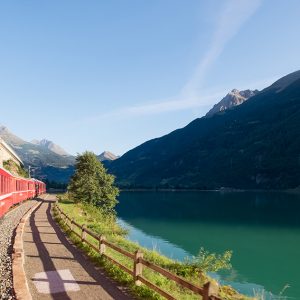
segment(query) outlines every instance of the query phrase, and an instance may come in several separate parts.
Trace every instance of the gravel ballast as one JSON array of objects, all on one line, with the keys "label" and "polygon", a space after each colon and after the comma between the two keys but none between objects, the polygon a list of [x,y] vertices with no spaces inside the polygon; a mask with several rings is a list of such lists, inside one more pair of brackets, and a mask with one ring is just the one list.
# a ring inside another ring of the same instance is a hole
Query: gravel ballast
[{"label": "gravel ballast", "polygon": [[22,204],[8,212],[4,217],[0,219],[0,282],[0,300],[9,299],[16,299],[14,293],[13,288],[12,265],[12,261],[13,237],[14,231],[23,215],[33,206],[38,202],[34,200],[30,200]]}]

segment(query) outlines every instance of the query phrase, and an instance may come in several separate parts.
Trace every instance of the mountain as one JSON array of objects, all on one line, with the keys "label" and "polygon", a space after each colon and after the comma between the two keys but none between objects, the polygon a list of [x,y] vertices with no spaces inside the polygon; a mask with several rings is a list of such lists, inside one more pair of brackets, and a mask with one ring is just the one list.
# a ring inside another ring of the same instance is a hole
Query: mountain
[{"label": "mountain", "polygon": [[[53,142],[47,143],[33,143],[25,141],[14,134],[10,132],[8,128],[4,126],[0,126],[0,136],[5,141],[13,148],[23,161],[27,169],[30,165],[33,171],[32,175],[39,178],[43,179],[47,179],[51,181],[61,181],[66,182],[74,169],[75,157],[70,155],[61,155],[52,150],[51,143],[55,146]],[[61,149],[58,145],[54,150]]]},{"label": "mountain", "polygon": [[294,188],[300,185],[300,70],[280,79],[270,86],[252,96],[242,104],[209,116],[196,119],[185,127],[174,131],[167,135],[148,141],[124,154],[123,156],[109,164],[109,171],[116,175],[116,182],[122,187],[217,189],[223,187],[246,189],[279,189]]},{"label": "mountain", "polygon": [[12,133],[10,132],[8,128],[2,125],[0,125],[0,137],[2,137],[4,141],[5,141],[12,146],[17,148],[18,147],[21,145],[26,143],[26,142]]},{"label": "mountain", "polygon": [[269,87],[265,90],[276,90],[276,92],[279,92],[283,90],[290,85],[296,81],[300,78],[300,70],[299,70],[285,76],[281,78],[275,82]]},{"label": "mountain", "polygon": [[215,114],[236,106],[240,105],[259,92],[258,90],[249,90],[240,91],[236,89],[234,89],[224,97],[219,103],[215,104],[211,110],[205,115],[207,116],[211,116]]},{"label": "mountain", "polygon": [[[69,154],[61,147],[53,142],[46,139],[38,140],[32,140],[30,143],[13,134],[6,126],[0,126],[0,136],[13,148],[23,161],[26,169],[31,165],[32,176],[45,180],[61,183],[67,183],[74,172],[75,157]],[[98,156],[99,160],[107,164],[119,157],[108,151],[105,151]]]},{"label": "mountain", "polygon": [[119,157],[108,151],[104,151],[104,152],[97,156],[98,158],[101,162],[106,161],[113,161],[119,158]]},{"label": "mountain", "polygon": [[64,156],[71,156],[65,150],[58,145],[54,143],[53,142],[46,139],[41,139],[43,140],[32,140],[31,143],[37,145],[39,145],[46,148],[59,155]]}]

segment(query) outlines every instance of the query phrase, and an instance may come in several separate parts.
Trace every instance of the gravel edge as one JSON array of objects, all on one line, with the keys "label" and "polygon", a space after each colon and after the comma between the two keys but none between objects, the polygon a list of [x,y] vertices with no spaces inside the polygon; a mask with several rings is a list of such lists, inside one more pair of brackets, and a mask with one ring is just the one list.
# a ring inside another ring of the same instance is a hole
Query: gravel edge
[{"label": "gravel edge", "polygon": [[16,229],[16,233],[13,246],[12,264],[13,278],[13,285],[16,297],[19,300],[32,300],[31,294],[29,288],[26,277],[24,267],[25,259],[24,259],[23,236],[24,228],[26,223],[32,212],[38,208],[43,202],[40,202],[30,208],[23,216],[20,221]]},{"label": "gravel edge", "polygon": [[28,200],[19,205],[12,209],[3,216],[0,220],[0,279],[0,300],[15,300],[16,298],[13,287],[12,261],[13,245],[15,230],[20,220],[27,211],[38,202],[35,200]]}]

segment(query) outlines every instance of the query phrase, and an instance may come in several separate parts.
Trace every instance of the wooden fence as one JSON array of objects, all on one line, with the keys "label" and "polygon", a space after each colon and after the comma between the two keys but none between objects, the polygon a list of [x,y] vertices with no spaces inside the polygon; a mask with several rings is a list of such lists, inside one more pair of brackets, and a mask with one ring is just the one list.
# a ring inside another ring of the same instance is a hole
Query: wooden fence
[{"label": "wooden fence", "polygon": [[[208,300],[223,300],[215,295],[218,293],[218,287],[210,282],[207,282],[203,287],[199,287],[193,284],[163,268],[148,261],[143,258],[143,253],[139,250],[133,253],[131,253],[107,241],[104,235],[97,235],[97,234],[87,229],[85,225],[78,224],[59,208],[59,207],[55,202],[54,208],[58,213],[60,217],[75,235],[77,235],[81,240],[110,261],[132,276],[136,285],[144,284],[167,299],[176,300],[176,298],[156,285],[147,280],[143,275],[143,267],[146,267],[158,273],[175,282],[181,286],[188,289],[198,295],[200,295],[199,299]],[[133,260],[133,270],[121,264],[106,253],[106,246]],[[87,234],[96,240],[98,244],[98,247],[86,239]],[[81,233],[80,234],[74,230],[74,226],[80,229]]]}]

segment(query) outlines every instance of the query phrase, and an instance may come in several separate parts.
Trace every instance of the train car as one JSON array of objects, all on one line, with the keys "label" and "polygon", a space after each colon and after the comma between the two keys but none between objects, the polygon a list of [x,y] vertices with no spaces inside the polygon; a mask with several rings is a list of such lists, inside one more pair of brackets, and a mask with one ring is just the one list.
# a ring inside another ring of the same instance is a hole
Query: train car
[{"label": "train car", "polygon": [[46,192],[46,186],[44,182],[35,179],[18,177],[13,175],[8,171],[0,167],[0,218],[8,211],[10,207],[25,200],[33,198],[38,196]]},{"label": "train car", "polygon": [[13,204],[13,198],[12,189],[14,181],[11,174],[5,170],[1,168],[0,169],[0,217],[2,217]]},{"label": "train car", "polygon": [[46,191],[46,184],[43,182],[36,179],[33,179],[35,184],[35,196],[38,196],[45,193]]}]

